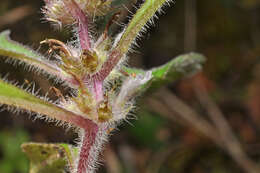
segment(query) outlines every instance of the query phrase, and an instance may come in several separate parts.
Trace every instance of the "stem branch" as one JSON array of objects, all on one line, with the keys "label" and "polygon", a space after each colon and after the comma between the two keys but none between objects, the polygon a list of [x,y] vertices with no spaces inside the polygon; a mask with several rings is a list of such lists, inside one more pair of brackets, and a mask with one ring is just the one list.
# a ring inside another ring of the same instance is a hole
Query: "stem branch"
[{"label": "stem branch", "polygon": [[68,1],[64,1],[64,2],[69,10],[70,10],[71,14],[76,21],[77,21],[78,27],[78,32],[80,43],[82,50],[90,50],[91,48],[91,39],[89,33],[89,22],[87,17],[74,0],[66,0]]}]

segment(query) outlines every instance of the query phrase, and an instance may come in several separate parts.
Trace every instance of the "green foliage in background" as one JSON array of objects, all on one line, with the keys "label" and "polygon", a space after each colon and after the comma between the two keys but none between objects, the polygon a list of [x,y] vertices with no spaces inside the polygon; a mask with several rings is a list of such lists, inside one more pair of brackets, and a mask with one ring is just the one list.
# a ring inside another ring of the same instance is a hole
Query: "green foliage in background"
[{"label": "green foliage in background", "polygon": [[160,128],[164,127],[166,122],[165,121],[162,117],[158,116],[153,113],[152,113],[147,110],[142,110],[139,114],[138,121],[133,122],[133,126],[129,126],[128,129],[131,135],[137,140],[139,145],[142,146],[148,147],[154,150],[158,150],[159,148],[163,146],[164,143],[158,139],[158,133],[160,130]]},{"label": "green foliage in background", "polygon": [[29,162],[25,155],[21,150],[21,144],[25,142],[29,141],[29,136],[26,131],[25,131],[21,129],[17,129],[14,131],[1,131],[0,134],[0,154],[1,152],[2,156],[0,159],[0,172],[3,173],[16,173],[14,172],[21,173],[28,173],[29,169]]}]

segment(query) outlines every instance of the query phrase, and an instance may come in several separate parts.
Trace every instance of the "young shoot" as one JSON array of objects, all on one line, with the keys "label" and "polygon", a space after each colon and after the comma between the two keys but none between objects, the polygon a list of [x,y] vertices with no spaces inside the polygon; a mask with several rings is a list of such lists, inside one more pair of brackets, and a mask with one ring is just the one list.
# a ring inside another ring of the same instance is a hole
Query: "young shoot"
[{"label": "young shoot", "polygon": [[[42,10],[46,20],[61,28],[65,26],[70,29],[76,38],[72,44],[68,44],[54,38],[47,38],[39,43],[45,45],[49,48],[47,53],[53,56],[55,60],[50,60],[39,53],[10,39],[10,31],[4,31],[0,33],[0,53],[1,57],[5,56],[12,62],[17,62],[26,66],[33,70],[44,74],[49,78],[53,78],[64,83],[68,87],[75,91],[71,97],[65,97],[61,91],[55,87],[51,87],[50,91],[54,92],[59,99],[54,103],[45,98],[39,97],[33,91],[32,93],[22,87],[16,86],[5,80],[0,80],[0,103],[16,110],[25,110],[45,119],[76,127],[76,131],[80,136],[80,141],[77,150],[69,148],[60,148],[66,155],[68,160],[67,171],[74,173],[94,173],[98,166],[97,161],[104,144],[113,129],[121,122],[126,119],[128,114],[134,107],[136,97],[151,87],[157,87],[170,81],[174,81],[190,74],[194,74],[201,69],[201,64],[206,60],[202,55],[194,53],[179,56],[166,64],[162,66],[148,70],[134,69],[127,67],[125,60],[129,51],[137,38],[146,31],[147,26],[151,23],[156,12],[160,13],[162,6],[170,4],[169,0],[145,0],[140,6],[129,22],[122,28],[122,32],[115,34],[109,32],[110,27],[115,24],[120,14],[119,7],[114,5],[116,0],[45,0],[45,5]],[[93,27],[97,18],[108,15],[112,16],[101,34],[97,35],[98,32],[93,31]],[[26,152],[33,151],[28,144],[22,147]],[[45,167],[38,167],[38,173],[47,168]],[[69,152],[74,153],[76,152],[75,157],[70,157]],[[43,147],[49,148],[47,144]],[[32,154],[27,154],[32,158]],[[40,148],[38,145],[33,147]],[[116,35],[114,38],[110,35]]]}]

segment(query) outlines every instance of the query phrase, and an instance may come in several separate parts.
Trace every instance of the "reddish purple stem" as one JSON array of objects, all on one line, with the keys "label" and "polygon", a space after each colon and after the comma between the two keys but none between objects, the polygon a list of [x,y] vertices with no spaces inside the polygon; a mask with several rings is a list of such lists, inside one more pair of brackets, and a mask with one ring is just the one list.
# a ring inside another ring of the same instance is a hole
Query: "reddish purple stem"
[{"label": "reddish purple stem", "polygon": [[94,81],[93,84],[93,93],[95,93],[96,101],[97,103],[103,100],[103,81]]},{"label": "reddish purple stem", "polygon": [[87,20],[86,18],[83,20],[79,20],[79,28],[78,30],[79,38],[82,50],[90,50],[91,48],[91,40],[90,42],[88,27]]},{"label": "reddish purple stem", "polygon": [[102,65],[101,70],[91,77],[96,81],[104,81],[104,80],[110,73],[118,63],[121,57],[122,56],[120,52],[116,51],[112,51],[109,56],[105,63]]},{"label": "reddish purple stem", "polygon": [[91,149],[93,146],[96,140],[97,135],[98,131],[98,126],[96,124],[92,126],[85,129],[84,130],[84,134],[82,144],[80,151],[80,156],[77,168],[77,173],[87,173],[87,170],[91,171],[91,168],[89,168],[91,160],[90,161],[91,157],[90,155]]},{"label": "reddish purple stem", "polygon": [[70,10],[72,16],[78,23],[77,22],[78,27],[78,31],[80,43],[82,50],[90,50],[91,48],[91,41],[89,33],[89,22],[87,17],[82,10],[74,0],[66,0],[68,1],[64,1],[64,2],[69,10]]},{"label": "reddish purple stem", "polygon": [[96,126],[96,123],[91,120],[90,120],[79,115],[75,116],[73,116],[65,117],[67,118],[62,120],[73,124],[77,127],[84,128],[82,129],[87,129],[91,127]]},{"label": "reddish purple stem", "polygon": [[84,131],[83,139],[79,155],[79,159],[77,167],[77,173],[88,173],[85,171],[93,169],[91,167],[91,159],[93,159],[91,155],[91,150],[95,144],[97,136],[98,131],[99,129],[98,124],[90,120],[80,116],[70,116],[68,117],[64,117],[63,120],[73,124],[78,127],[82,128]]}]

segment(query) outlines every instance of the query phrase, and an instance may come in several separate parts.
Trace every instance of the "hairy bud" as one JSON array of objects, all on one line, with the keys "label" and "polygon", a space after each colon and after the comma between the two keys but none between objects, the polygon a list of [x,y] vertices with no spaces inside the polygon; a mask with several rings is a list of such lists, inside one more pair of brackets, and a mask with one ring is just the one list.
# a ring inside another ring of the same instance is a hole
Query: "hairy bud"
[{"label": "hairy bud", "polygon": [[111,4],[112,0],[45,0],[46,4],[42,10],[45,15],[45,19],[49,21],[59,25],[59,26],[73,24],[78,20],[75,16],[71,10],[71,9],[75,7],[71,7],[73,3],[76,3],[82,11],[87,17],[92,19],[96,17],[97,16],[103,16],[107,14],[107,13],[111,11]]}]

